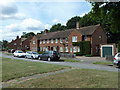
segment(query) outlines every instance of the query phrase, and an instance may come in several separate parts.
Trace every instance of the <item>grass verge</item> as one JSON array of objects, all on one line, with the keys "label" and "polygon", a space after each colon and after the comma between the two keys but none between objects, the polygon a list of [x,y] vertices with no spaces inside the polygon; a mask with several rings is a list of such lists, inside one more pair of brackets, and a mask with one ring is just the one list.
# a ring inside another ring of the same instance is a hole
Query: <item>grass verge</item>
[{"label": "grass verge", "polygon": [[70,68],[70,67],[59,65],[45,64],[47,63],[34,62],[28,61],[18,60],[7,58],[2,58],[2,81],[7,81],[9,80],[18,78],[32,75],[45,73],[49,72],[53,72],[54,71],[63,69]]},{"label": "grass verge", "polygon": [[12,55],[13,57],[13,53],[7,53],[7,55]]},{"label": "grass verge", "polygon": [[60,58],[61,61],[72,62],[81,62],[78,60],[70,59],[66,58]]},{"label": "grass verge", "polygon": [[95,62],[92,64],[98,64],[107,65],[114,64],[111,62]]},{"label": "grass verge", "polygon": [[58,74],[49,76],[42,78],[34,79],[26,81],[22,83],[16,84],[12,86],[9,86],[9,88],[22,88],[20,87],[25,88],[118,88],[118,73],[116,72],[102,71],[98,70],[82,69],[75,69],[71,71]]}]

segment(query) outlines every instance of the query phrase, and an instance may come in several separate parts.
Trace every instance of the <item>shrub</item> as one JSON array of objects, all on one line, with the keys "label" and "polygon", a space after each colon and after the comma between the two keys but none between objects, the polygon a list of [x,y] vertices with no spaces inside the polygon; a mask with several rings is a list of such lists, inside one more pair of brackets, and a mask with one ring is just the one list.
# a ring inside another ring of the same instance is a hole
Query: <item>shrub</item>
[{"label": "shrub", "polygon": [[117,45],[118,49],[118,52],[120,52],[120,40]]},{"label": "shrub", "polygon": [[90,41],[80,41],[82,42],[77,42],[73,43],[73,46],[79,46],[80,48],[80,52],[76,53],[75,54],[79,56],[80,55],[86,55],[91,53],[91,46]]},{"label": "shrub", "polygon": [[87,57],[93,57],[93,55],[87,54],[89,55],[84,55]]},{"label": "shrub", "polygon": [[43,51],[39,51],[36,53],[41,54],[43,53]]}]

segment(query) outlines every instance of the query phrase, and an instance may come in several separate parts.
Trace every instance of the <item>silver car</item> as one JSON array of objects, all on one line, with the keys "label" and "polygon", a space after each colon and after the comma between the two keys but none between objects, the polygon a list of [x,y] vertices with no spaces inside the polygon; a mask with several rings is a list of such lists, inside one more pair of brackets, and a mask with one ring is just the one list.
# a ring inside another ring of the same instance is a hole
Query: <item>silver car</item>
[{"label": "silver car", "polygon": [[26,52],[25,58],[38,59],[39,55],[37,52],[27,51],[29,52]]},{"label": "silver car", "polygon": [[113,63],[114,64],[120,67],[120,53],[117,53],[114,58]]}]

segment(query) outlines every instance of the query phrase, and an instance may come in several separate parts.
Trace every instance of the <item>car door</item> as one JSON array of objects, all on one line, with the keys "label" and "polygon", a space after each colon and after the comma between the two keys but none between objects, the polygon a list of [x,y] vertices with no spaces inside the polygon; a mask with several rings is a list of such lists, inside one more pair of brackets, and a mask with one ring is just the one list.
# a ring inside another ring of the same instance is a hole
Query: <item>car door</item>
[{"label": "car door", "polygon": [[40,56],[43,61],[45,58],[45,52]]},{"label": "car door", "polygon": [[117,58],[118,56],[118,61],[120,61],[120,54],[118,54],[118,55]]},{"label": "car door", "polygon": [[45,55],[45,60],[48,60],[49,54],[49,52],[46,52]]}]

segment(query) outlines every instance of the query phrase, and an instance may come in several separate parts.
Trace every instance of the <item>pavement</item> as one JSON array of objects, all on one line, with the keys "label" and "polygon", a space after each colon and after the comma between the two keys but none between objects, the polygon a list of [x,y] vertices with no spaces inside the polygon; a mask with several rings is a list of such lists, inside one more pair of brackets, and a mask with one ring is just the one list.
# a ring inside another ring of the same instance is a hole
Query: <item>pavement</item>
[{"label": "pavement", "polygon": [[105,65],[99,65],[93,64],[93,62],[100,61],[107,62],[104,58],[98,57],[75,57],[78,59],[75,59],[81,61],[79,62],[69,62],[55,61],[49,61],[51,62],[47,61],[38,60],[30,59],[20,58],[14,57],[10,55],[5,55],[7,54],[4,53],[0,54],[0,57],[11,58],[12,59],[23,60],[28,61],[39,62],[43,63],[54,64],[61,65],[70,66],[74,68],[89,69],[93,69],[107,71],[118,72],[119,69],[120,71],[119,67],[118,69],[117,66],[112,65],[114,66],[110,65],[111,66]]}]

